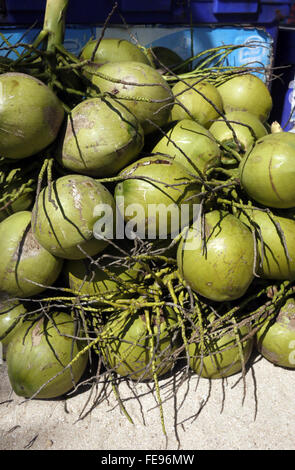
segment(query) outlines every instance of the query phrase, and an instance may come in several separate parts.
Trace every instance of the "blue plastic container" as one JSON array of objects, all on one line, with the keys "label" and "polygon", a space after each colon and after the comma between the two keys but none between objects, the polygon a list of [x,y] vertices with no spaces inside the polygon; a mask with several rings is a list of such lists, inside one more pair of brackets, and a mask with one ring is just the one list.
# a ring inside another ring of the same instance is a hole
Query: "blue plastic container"
[{"label": "blue plastic container", "polygon": [[[205,50],[223,45],[243,45],[228,56],[226,65],[239,66],[245,66],[250,63],[252,67],[264,65],[267,70],[271,67],[273,58],[273,39],[263,28],[234,26],[233,25],[213,27],[204,25],[199,25],[192,28],[186,26],[160,25],[132,25],[127,29],[121,25],[113,25],[105,31],[105,37],[113,37],[130,40],[130,36],[135,37],[142,46],[151,47],[163,46],[172,49],[184,60],[201,52]],[[82,48],[90,38],[100,38],[103,26],[67,25],[64,44],[67,50],[78,56]],[[39,32],[38,28],[28,29],[26,27],[6,26],[1,28],[1,32],[11,44],[31,43]],[[0,49],[0,54],[5,55],[8,50],[7,45],[3,42]],[[12,51],[8,57],[16,59],[16,54]],[[22,52],[22,48],[18,46],[18,52]]]},{"label": "blue plastic container", "polygon": [[[111,23],[122,23],[120,12],[129,24],[154,24],[158,23],[167,24],[189,24],[191,20],[194,23],[226,23],[270,25],[289,15],[292,0],[256,0],[252,1],[230,0],[193,0],[189,1],[181,0],[117,0],[118,7],[110,20]],[[81,7],[81,0],[70,0],[67,12],[67,22],[75,24],[96,24],[103,23],[115,4],[114,0],[84,0]],[[42,21],[46,0],[2,0],[2,4],[6,5],[0,22],[8,24],[27,24]]]},{"label": "blue plastic container", "polygon": [[[246,48],[231,55],[229,65],[244,65],[251,62],[255,65],[262,64],[269,68],[272,64],[275,50],[279,18],[289,15],[291,1],[281,0],[258,0],[254,1],[214,0],[187,1],[183,0],[117,0],[118,7],[110,18],[108,27],[105,32],[105,37],[110,36],[130,38],[130,31],[143,46],[163,46],[170,47],[184,59],[190,58],[192,45],[194,53],[224,44],[244,44],[255,41],[257,45],[256,49]],[[113,7],[115,0],[84,0],[82,9],[80,0],[69,0],[66,20],[67,24],[65,42],[65,48],[78,55],[82,47],[91,37],[100,37],[102,27]],[[34,28],[29,31],[25,37],[25,42],[31,42],[43,23],[46,0],[5,0],[7,9],[1,20],[2,24],[1,31],[14,44],[18,42],[28,27],[34,24]],[[122,15],[129,27],[128,30],[122,19]]]}]

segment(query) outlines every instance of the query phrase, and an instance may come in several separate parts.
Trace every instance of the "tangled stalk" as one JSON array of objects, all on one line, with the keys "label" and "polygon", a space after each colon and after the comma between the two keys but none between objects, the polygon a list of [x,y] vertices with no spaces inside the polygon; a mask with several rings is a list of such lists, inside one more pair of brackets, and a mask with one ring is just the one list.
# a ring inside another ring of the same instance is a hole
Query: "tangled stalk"
[{"label": "tangled stalk", "polygon": [[[146,338],[151,358],[143,368],[142,373],[152,372],[163,431],[166,435],[159,369],[155,353],[160,335],[153,332],[153,314],[158,325],[164,308],[172,309],[177,319],[176,326],[182,341],[180,346],[172,353],[173,365],[181,364],[185,373],[189,377],[189,347],[194,341],[200,345],[200,360],[202,369],[207,344],[214,338],[221,338],[227,334],[232,334],[236,340],[228,348],[238,347],[238,353],[242,366],[243,380],[246,373],[243,351],[243,344],[249,337],[253,338],[263,319],[274,318],[285,299],[294,293],[294,283],[290,281],[276,282],[263,281],[256,276],[251,287],[243,297],[233,302],[218,303],[208,301],[193,291],[180,275],[175,257],[170,254],[181,238],[182,232],[166,246],[158,247],[148,241],[135,239],[130,251],[113,242],[107,241],[117,250],[113,257],[103,254],[94,258],[87,255],[90,266],[103,272],[108,279],[115,283],[116,288],[105,293],[86,294],[82,292],[84,284],[92,281],[86,272],[78,289],[67,286],[48,287],[47,295],[29,301],[38,303],[40,309],[32,309],[32,315],[53,310],[70,311],[74,318],[78,319],[85,332],[86,345],[67,367],[70,368],[81,355],[93,350],[101,357],[106,338],[103,328],[110,317],[123,315],[125,319],[135,317],[142,312],[146,326]],[[79,100],[96,96],[104,96],[84,74],[82,69],[92,61],[83,61],[69,53],[63,46],[65,12],[68,0],[48,0],[43,28],[32,44],[21,43],[12,45],[3,35],[1,49],[6,55],[5,60],[0,61],[0,72],[4,73],[13,71],[27,73],[43,81],[55,91],[62,101],[68,115]],[[264,209],[254,207],[242,191],[237,172],[237,168],[242,158],[241,153],[225,144],[219,143],[222,150],[228,152],[236,163],[228,167],[222,165],[194,175],[199,191],[202,223],[208,208],[213,207],[235,215],[241,212],[251,219],[248,211]],[[59,167],[53,157],[55,148],[51,147],[37,164],[35,160],[30,165],[14,167],[3,156],[0,161],[0,212],[8,212],[10,207],[24,195],[34,195],[37,202],[42,186],[48,185],[48,201],[53,204],[51,186]],[[251,72],[267,73],[264,67],[235,67],[227,65],[229,55],[240,48],[256,46],[248,44],[236,46],[222,46],[199,53],[182,64],[194,63],[194,70],[185,74],[177,74],[177,68],[170,70],[166,67],[165,79],[168,87],[175,82],[194,78],[196,83],[205,80],[218,86],[234,76]],[[102,359],[105,370],[101,375],[108,378],[115,396],[128,419],[133,422],[120,397],[119,385],[121,380],[116,373],[116,368],[108,368],[107,362]],[[126,281],[114,272],[113,268],[122,266],[140,270],[140,280]],[[100,183],[109,185],[121,181],[124,177],[99,178]],[[240,339],[239,331],[245,324],[250,326],[249,334]],[[253,224],[253,240],[255,247],[260,240],[259,233]],[[118,80],[96,71],[92,73],[114,83]],[[160,128],[161,133],[177,147],[166,131]],[[109,18],[97,43],[97,49],[105,31]],[[18,53],[15,60],[9,60],[10,53]],[[236,138],[231,121],[226,122]],[[277,227],[284,245],[284,233]],[[217,352],[209,352],[213,362]],[[272,212],[265,210],[273,221]],[[126,100],[131,99],[122,95],[120,99]],[[75,87],[76,79],[81,87]],[[208,320],[213,312],[214,320]],[[18,52],[19,47],[23,47],[23,52]],[[168,360],[163,355],[163,363]],[[135,101],[144,99],[134,97]],[[205,245],[205,231],[203,237]]]}]

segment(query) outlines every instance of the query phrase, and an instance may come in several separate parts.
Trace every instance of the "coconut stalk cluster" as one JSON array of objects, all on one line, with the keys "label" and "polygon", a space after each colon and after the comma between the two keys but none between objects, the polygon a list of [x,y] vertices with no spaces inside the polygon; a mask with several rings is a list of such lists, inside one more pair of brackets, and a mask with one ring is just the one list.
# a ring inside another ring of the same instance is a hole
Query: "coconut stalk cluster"
[{"label": "coconut stalk cluster", "polygon": [[[278,366],[294,368],[295,333],[294,328],[295,230],[294,156],[295,136],[282,130],[273,133],[268,121],[272,105],[272,97],[264,80],[266,71],[249,67],[227,67],[227,56],[240,46],[224,46],[206,51],[185,61],[164,48],[146,49],[131,41],[104,38],[107,21],[101,37],[86,44],[79,57],[72,56],[63,46],[67,0],[47,0],[43,29],[32,44],[22,44],[23,50],[15,60],[9,58],[15,47],[6,42],[2,50],[0,85],[2,96],[0,140],[0,246],[2,254],[0,269],[0,340],[5,346],[9,377],[15,393],[30,398],[49,398],[63,395],[77,387],[90,362],[92,352],[99,357],[99,376],[110,381],[118,398],[117,380],[153,381],[161,405],[160,379],[182,370],[185,375],[195,374],[208,380],[245,372],[254,349]],[[28,370],[28,356],[34,367]],[[40,373],[41,362],[46,373]]]}]

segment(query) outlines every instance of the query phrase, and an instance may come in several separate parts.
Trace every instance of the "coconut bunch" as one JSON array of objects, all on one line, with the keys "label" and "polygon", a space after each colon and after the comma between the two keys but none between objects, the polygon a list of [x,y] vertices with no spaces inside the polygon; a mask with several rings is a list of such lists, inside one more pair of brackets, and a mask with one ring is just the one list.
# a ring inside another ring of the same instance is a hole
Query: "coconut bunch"
[{"label": "coconut bunch", "polygon": [[[159,379],[180,371],[211,379],[245,372],[254,348],[278,366],[293,368],[294,327],[295,231],[294,154],[295,136],[291,133],[273,132],[268,121],[273,101],[260,69],[228,67],[226,59],[238,46],[224,46],[206,51],[185,61],[166,50],[146,49],[130,41],[104,38],[88,41],[78,58],[67,52],[63,46],[64,22],[67,0],[48,0],[43,28],[33,44],[27,45],[16,60],[1,60],[0,81],[4,95],[1,113],[0,171],[1,199],[0,247],[2,254],[0,269],[0,341],[5,342],[9,377],[15,393],[29,398],[50,398],[63,395],[76,388],[89,364],[92,351],[99,357],[100,377],[110,380],[153,381],[161,404]],[[36,365],[28,370],[28,357]],[[40,374],[41,362],[46,373]]]}]

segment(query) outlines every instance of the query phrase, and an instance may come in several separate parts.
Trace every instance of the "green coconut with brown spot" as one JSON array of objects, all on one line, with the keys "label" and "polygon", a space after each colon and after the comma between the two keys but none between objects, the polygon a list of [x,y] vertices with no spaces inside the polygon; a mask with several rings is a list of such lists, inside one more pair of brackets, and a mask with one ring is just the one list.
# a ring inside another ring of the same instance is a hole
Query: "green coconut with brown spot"
[{"label": "green coconut with brown spot", "polygon": [[177,252],[177,262],[180,273],[194,291],[208,299],[219,302],[235,300],[243,296],[254,279],[254,267],[255,259],[253,238],[250,230],[236,217],[229,213],[216,210],[205,214],[204,227],[199,218],[189,229],[181,240]]},{"label": "green coconut with brown spot", "polygon": [[75,107],[68,118],[66,129],[61,142],[58,159],[63,166],[71,171],[97,177],[111,176],[115,174],[137,157],[144,144],[144,136],[142,128],[138,121],[128,110],[124,105],[109,97],[86,99]]},{"label": "green coconut with brown spot", "polygon": [[176,162],[180,163],[190,172],[199,176],[200,172],[204,172],[211,167],[217,166],[220,162],[221,152],[218,144],[211,133],[203,126],[194,121],[188,119],[184,119],[176,123],[167,134],[162,137],[153,149],[152,153],[157,153],[172,156]]},{"label": "green coconut with brown spot", "polygon": [[295,301],[293,298],[289,298],[281,307],[278,313],[275,317],[271,316],[263,321],[256,335],[256,346],[258,350],[264,357],[275,365],[287,368],[295,369]]},{"label": "green coconut with brown spot", "polygon": [[[150,327],[149,329],[146,317],[142,309],[132,314],[127,314],[124,312],[113,314],[108,320],[100,334],[100,349],[107,367],[121,376],[127,377],[133,380],[146,381],[150,381],[154,379],[154,370],[159,377],[171,371],[175,363],[175,359],[173,359],[173,353],[181,346],[177,317],[174,311],[169,307],[164,307],[157,317],[156,312],[148,312]],[[152,366],[152,359],[154,363]]]},{"label": "green coconut with brown spot", "polygon": [[20,211],[10,216],[0,223],[0,249],[1,253],[0,274],[0,291],[16,297],[30,297],[39,294],[49,286],[53,285],[59,275],[62,268],[63,260],[57,258],[45,249],[37,240],[33,232],[31,224],[31,217],[32,215],[30,211]]},{"label": "green coconut with brown spot", "polygon": [[[7,368],[9,380],[16,395],[28,398],[49,399],[61,396],[73,389],[80,379],[86,368],[88,357],[88,353],[79,354],[87,343],[79,338],[83,336],[82,331],[76,331],[76,325],[70,315],[60,312],[54,312],[48,319],[46,315],[37,321],[25,322],[14,336],[7,348]],[[71,366],[67,367],[73,359],[74,361]]]},{"label": "green coconut with brown spot", "polygon": [[166,81],[152,66],[142,63],[132,61],[120,62],[110,62],[103,65],[92,79],[93,84],[97,86],[102,93],[110,93],[120,100],[138,120],[142,126],[145,134],[148,134],[167,124],[170,116],[171,106],[173,99],[170,87]]},{"label": "green coconut with brown spot", "polygon": [[183,119],[190,119],[195,120],[204,127],[209,128],[213,121],[219,117],[223,110],[223,106],[222,99],[216,87],[212,84],[203,80],[201,81],[195,78],[189,78],[178,82],[173,86],[172,91],[175,103],[171,112],[171,120],[179,121]]},{"label": "green coconut with brown spot", "polygon": [[194,214],[194,206],[198,210],[200,201],[197,195],[200,189],[193,176],[179,163],[169,156],[151,156],[142,158],[119,173],[123,180],[115,186],[115,197],[119,213],[126,222],[125,233],[131,233],[135,226],[139,238],[166,239],[172,234],[179,234],[182,224],[187,226]]},{"label": "green coconut with brown spot", "polygon": [[115,205],[114,198],[108,189],[98,181],[88,176],[74,174],[61,177],[52,182],[51,188],[48,186],[42,189],[34,206],[32,214],[32,226],[35,237],[43,247],[55,256],[67,259],[81,259],[96,255],[104,249],[108,243],[106,239],[96,239],[93,234],[93,227],[96,221],[105,215],[108,219],[107,230],[114,231]]},{"label": "green coconut with brown spot", "polygon": [[64,118],[64,110],[62,105],[52,90],[45,84],[39,80],[29,75],[16,72],[1,74],[0,79],[1,102],[0,117],[1,124],[0,133],[0,155],[12,159],[20,159],[28,157],[37,153],[49,146],[56,139]]},{"label": "green coconut with brown spot", "polygon": [[252,199],[267,207],[283,209],[291,208],[295,207],[295,187],[294,183],[295,175],[295,134],[288,132],[281,132],[267,135],[258,140],[253,148],[240,163],[240,175],[241,185],[248,195]]}]

